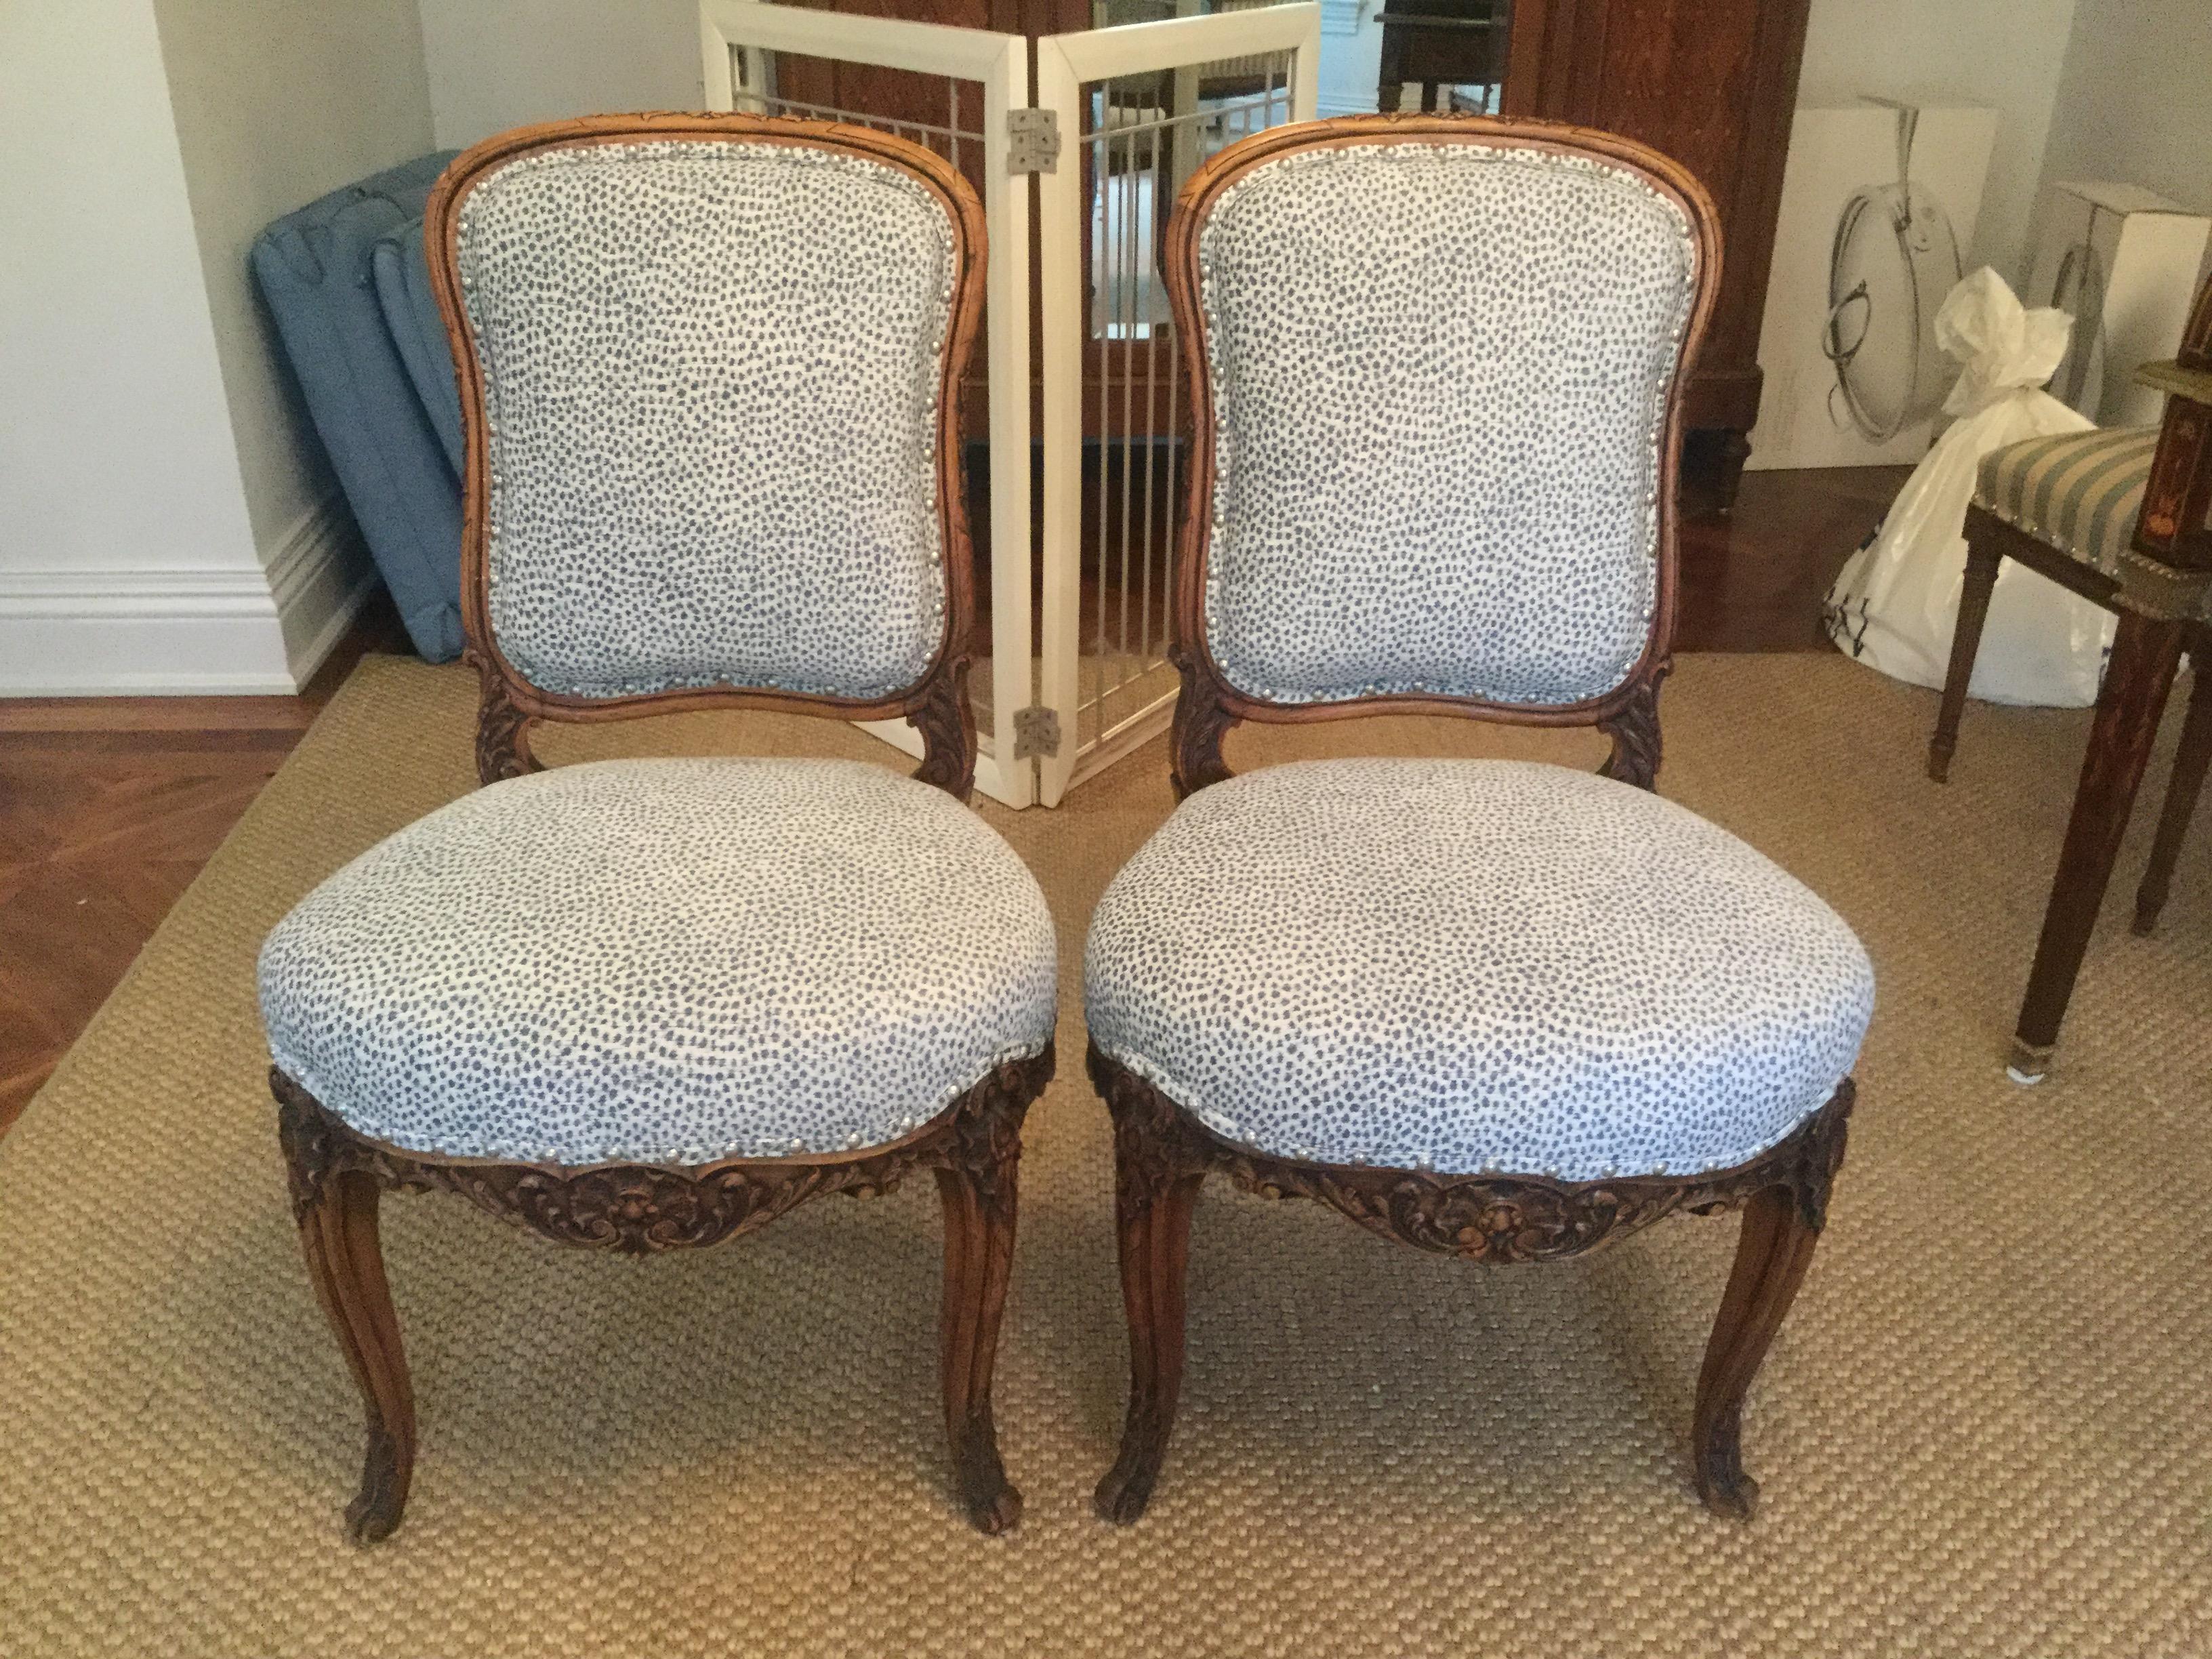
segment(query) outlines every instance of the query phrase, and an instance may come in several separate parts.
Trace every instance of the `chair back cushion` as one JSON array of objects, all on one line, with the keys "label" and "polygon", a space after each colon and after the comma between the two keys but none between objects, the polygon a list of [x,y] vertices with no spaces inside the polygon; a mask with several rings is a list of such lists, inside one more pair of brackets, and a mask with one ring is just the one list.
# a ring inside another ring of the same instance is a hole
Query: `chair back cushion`
[{"label": "chair back cushion", "polygon": [[1306,147],[1256,166],[1217,196],[1196,238],[1198,296],[1214,409],[1214,478],[1202,600],[1207,649],[1231,688],[1267,703],[1317,703],[1385,695],[1440,696],[1510,704],[1571,704],[1615,690],[1643,657],[1658,622],[1662,471],[1671,390],[1698,294],[1698,231],[1685,207],[1632,168],[1598,156],[1461,139]]},{"label": "chair back cushion", "polygon": [[947,590],[938,495],[941,375],[956,305],[956,230],[945,203],[906,173],[866,156],[786,141],[683,138],[586,143],[527,151],[483,174],[462,199],[453,234],[465,328],[481,369],[488,477],[485,531],[489,628],[500,654],[534,688],[573,697],[608,698],[720,684],[859,699],[890,696],[924,678],[945,635]]}]

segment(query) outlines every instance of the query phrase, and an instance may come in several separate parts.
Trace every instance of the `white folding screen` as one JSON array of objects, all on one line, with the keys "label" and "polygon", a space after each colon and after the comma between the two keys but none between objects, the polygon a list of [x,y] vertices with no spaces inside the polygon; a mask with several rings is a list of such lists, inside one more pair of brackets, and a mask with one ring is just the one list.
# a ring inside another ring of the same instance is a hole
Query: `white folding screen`
[{"label": "white folding screen", "polygon": [[1161,731],[1171,715],[1177,679],[1168,656],[1173,548],[1187,477],[1188,392],[1159,267],[1166,217],[1184,182],[1202,161],[1235,141],[1268,126],[1315,117],[1321,9],[1302,3],[1242,9],[1048,37],[1038,40],[1036,100],[1071,142],[1057,168],[1040,179],[1043,479],[1040,702],[1052,711],[1061,741],[1039,764],[1039,798],[1045,805]]},{"label": "white folding screen", "polygon": [[[1174,193],[1205,157],[1251,131],[1315,113],[1320,7],[1311,3],[1247,8],[1040,39],[1034,101],[1025,37],[741,0],[701,0],[700,17],[708,107],[843,120],[909,137],[960,166],[979,155],[989,246],[984,327],[989,499],[988,655],[975,673],[980,744],[978,788],[1009,805],[1055,805],[1068,788],[1161,729],[1172,707],[1175,678],[1168,665],[1166,594],[1183,467],[1179,354],[1153,257]],[[778,54],[940,76],[948,83],[943,121],[902,118],[779,95]],[[1042,544],[1032,540],[1031,338],[1032,315],[1042,319]],[[920,743],[905,722],[870,722],[866,728],[912,754]],[[1039,177],[1039,294],[1030,262],[1030,173]],[[980,122],[963,120],[966,84],[981,87]]]}]

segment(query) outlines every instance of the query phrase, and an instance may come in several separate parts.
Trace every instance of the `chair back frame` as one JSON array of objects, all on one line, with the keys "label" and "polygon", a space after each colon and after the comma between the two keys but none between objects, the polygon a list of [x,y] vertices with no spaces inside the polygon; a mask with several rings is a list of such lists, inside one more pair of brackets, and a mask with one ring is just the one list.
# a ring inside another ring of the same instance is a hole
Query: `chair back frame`
[{"label": "chair back frame", "polygon": [[[922,734],[926,753],[915,775],[966,800],[972,788],[977,738],[968,691],[975,605],[973,557],[961,481],[959,392],[979,323],[984,292],[986,237],[983,208],[973,188],[948,164],[919,144],[871,130],[823,121],[732,114],[611,114],[520,128],[484,140],[457,158],[441,178],[425,208],[425,242],[433,287],[444,318],[459,383],[465,443],[461,594],[466,659],[478,670],[481,689],[477,754],[482,783],[539,770],[526,738],[533,720],[595,722],[704,709],[766,709],[853,720],[908,718]],[[868,701],[730,684],[595,698],[537,688],[500,650],[490,623],[487,428],[483,368],[461,296],[459,239],[461,209],[476,185],[513,161],[562,149],[670,142],[732,142],[818,149],[865,159],[902,173],[933,196],[945,211],[954,244],[953,295],[937,398],[937,507],[945,597],[944,635],[926,673],[906,690]]]},{"label": "chair back frame", "polygon": [[[1181,193],[1167,234],[1165,278],[1191,391],[1192,439],[1188,501],[1178,546],[1173,602],[1174,648],[1182,685],[1175,715],[1170,764],[1178,798],[1231,775],[1220,750],[1228,730],[1243,720],[1291,723],[1387,714],[1452,715],[1543,726],[1595,726],[1613,739],[1605,774],[1649,789],[1655,785],[1661,750],[1656,708],[1658,684],[1670,669],[1676,586],[1677,499],[1686,368],[1694,360],[1717,302],[1722,264],[1722,232],[1717,212],[1705,189],[1687,169],[1657,152],[1620,136],[1555,122],[1411,113],[1350,117],[1270,130],[1226,149],[1194,173]],[[1696,261],[1692,302],[1668,386],[1657,483],[1659,514],[1653,620],[1644,651],[1619,686],[1599,696],[1563,704],[1521,704],[1441,695],[1382,694],[1327,702],[1278,704],[1232,688],[1209,653],[1206,627],[1206,562],[1216,474],[1217,417],[1198,264],[1200,237],[1211,210],[1225,191],[1258,167],[1294,152],[1408,143],[1459,143],[1596,159],[1634,173],[1681,211],[1691,227]]]}]

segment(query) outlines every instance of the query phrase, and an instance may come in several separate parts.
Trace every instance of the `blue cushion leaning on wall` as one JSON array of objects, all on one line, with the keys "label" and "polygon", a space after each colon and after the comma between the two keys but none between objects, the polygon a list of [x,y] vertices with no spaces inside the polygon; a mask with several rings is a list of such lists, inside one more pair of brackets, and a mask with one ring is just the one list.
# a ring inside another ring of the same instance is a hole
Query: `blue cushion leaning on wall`
[{"label": "blue cushion leaning on wall", "polygon": [[372,252],[380,238],[420,219],[428,194],[453,153],[441,151],[371,177],[274,222],[255,243],[251,262],[307,405],[356,520],[418,653],[437,662],[458,656],[463,642],[459,610],[460,483],[390,331],[372,279]]},{"label": "blue cushion leaning on wall", "polygon": [[451,347],[430,281],[424,252],[422,219],[418,216],[377,240],[371,252],[372,282],[388,333],[457,480],[464,475],[465,456],[461,412]]}]

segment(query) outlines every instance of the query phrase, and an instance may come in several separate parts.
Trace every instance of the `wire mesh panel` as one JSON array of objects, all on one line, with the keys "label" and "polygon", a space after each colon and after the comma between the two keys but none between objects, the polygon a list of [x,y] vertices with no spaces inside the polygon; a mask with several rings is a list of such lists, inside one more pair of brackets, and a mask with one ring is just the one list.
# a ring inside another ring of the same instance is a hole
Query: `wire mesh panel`
[{"label": "wire mesh panel", "polygon": [[1076,142],[1042,193],[1045,471],[1042,698],[1060,713],[1064,752],[1044,765],[1040,794],[1046,802],[1159,731],[1170,715],[1178,681],[1169,659],[1172,552],[1188,479],[1188,390],[1162,274],[1167,216],[1182,185],[1203,161],[1242,137],[1313,113],[1317,7],[1255,7],[1053,38],[1039,45],[1039,104],[1056,109]]},{"label": "wire mesh panel", "polygon": [[[860,74],[833,59],[797,53],[739,54],[733,63],[732,107],[738,112],[833,121],[890,133],[929,149],[969,176],[981,192],[987,143],[982,124],[981,87],[973,82],[860,65]],[[988,337],[990,301],[987,298],[976,348],[962,389],[962,473],[978,573],[975,627],[978,639],[990,639],[994,620],[990,575],[998,558],[988,504],[990,487]],[[979,655],[969,682],[981,753],[991,754],[999,681],[991,654]],[[1031,552],[1026,532],[1006,556],[1028,563]],[[1017,691],[1015,708],[1028,702],[1026,682]]]},{"label": "wire mesh panel", "polygon": [[1175,527],[1182,514],[1188,392],[1161,270],[1167,212],[1192,169],[1231,142],[1291,118],[1291,52],[1243,57],[1156,75],[1115,78],[1087,88],[1082,140],[1089,206],[1086,356],[1079,693],[1075,728],[1080,775],[1084,758],[1148,736],[1176,694],[1176,674],[1167,660],[1169,595]]},{"label": "wire mesh panel", "polygon": [[[969,683],[978,733],[977,787],[1010,805],[1035,800],[1036,767],[1018,751],[1017,715],[1030,704],[1034,680],[1030,389],[1029,191],[1009,161],[1009,112],[1028,106],[1027,45],[1023,37],[736,0],[704,0],[700,10],[709,107],[751,114],[837,121],[890,133],[934,152],[969,179],[984,200],[989,246],[986,296],[976,349],[962,388],[963,474],[977,564],[978,650]],[[866,722],[866,729],[916,755],[920,738],[906,721]]]},{"label": "wire mesh panel", "polygon": [[[737,53],[732,61],[732,107],[738,112],[836,121],[890,133],[929,149],[958,169],[979,173],[986,136],[981,128],[980,88],[957,77],[920,76],[910,72],[888,71],[868,77],[867,84],[878,96],[842,90],[837,63],[804,53]],[[886,106],[911,109],[917,94],[939,104],[935,120],[887,112]],[[794,81],[805,91],[822,84],[830,102],[781,91],[783,86]]]}]

